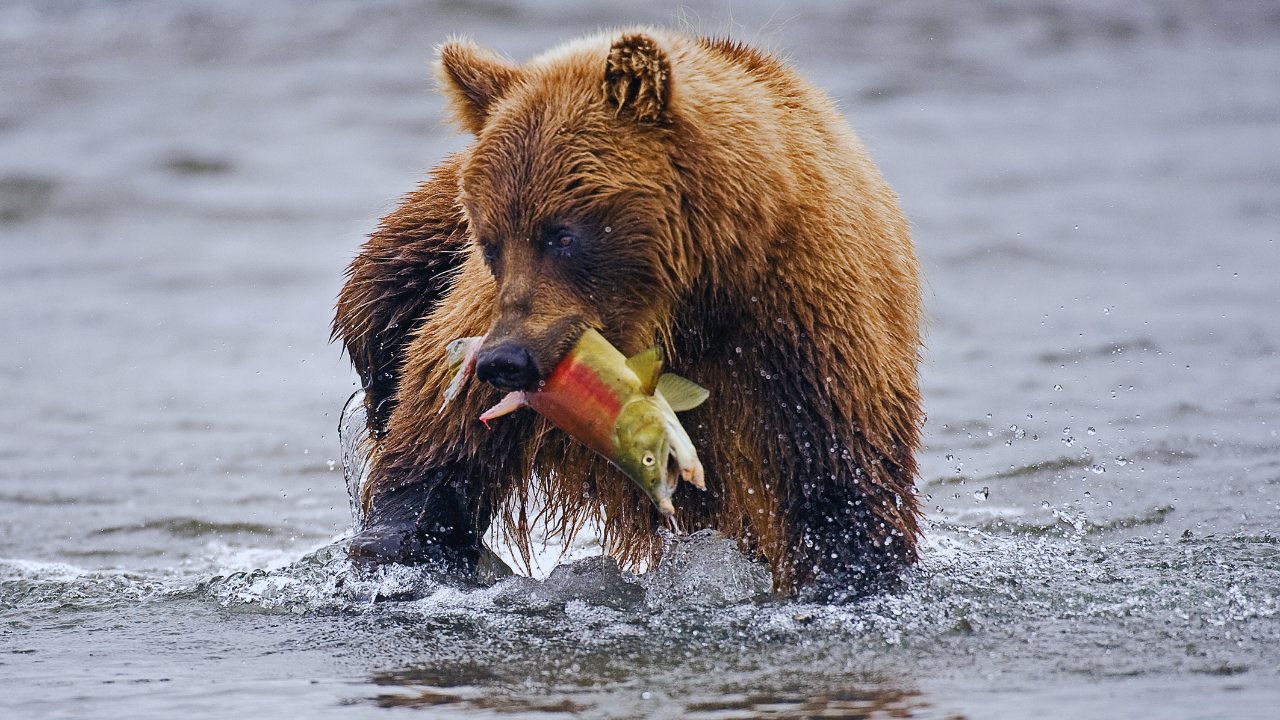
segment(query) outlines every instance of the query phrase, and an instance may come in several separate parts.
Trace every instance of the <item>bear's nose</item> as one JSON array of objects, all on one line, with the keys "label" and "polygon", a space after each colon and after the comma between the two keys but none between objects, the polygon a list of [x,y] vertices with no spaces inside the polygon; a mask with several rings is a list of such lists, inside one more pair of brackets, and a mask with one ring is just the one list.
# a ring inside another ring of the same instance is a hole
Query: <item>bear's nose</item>
[{"label": "bear's nose", "polygon": [[502,390],[532,390],[539,379],[539,375],[534,358],[528,348],[520,344],[509,342],[504,342],[489,348],[482,349],[476,360],[476,375],[481,381],[486,382]]}]

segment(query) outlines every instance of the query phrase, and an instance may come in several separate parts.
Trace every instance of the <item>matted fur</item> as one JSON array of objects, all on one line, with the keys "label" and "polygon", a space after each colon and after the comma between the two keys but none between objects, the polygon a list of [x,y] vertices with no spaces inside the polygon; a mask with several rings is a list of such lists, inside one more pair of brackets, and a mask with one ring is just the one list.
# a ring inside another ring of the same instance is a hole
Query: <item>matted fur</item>
[{"label": "matted fur", "polygon": [[[444,162],[386,218],[350,267],[334,325],[367,387],[376,455],[363,502],[374,510],[385,492],[413,483],[446,483],[477,534],[498,516],[506,536],[528,561],[530,483],[542,482],[544,521],[570,536],[589,518],[602,521],[605,550],[625,566],[658,560],[660,517],[650,501],[619,471],[527,410],[496,420],[489,430],[476,418],[502,394],[475,380],[441,413],[446,343],[463,336],[517,337],[530,344],[543,378],[586,327],[595,327],[628,356],[660,341],[676,372],[709,388],[711,400],[681,416],[706,468],[706,493],[682,483],[673,500],[682,529],[716,528],[771,564],[778,589],[789,592],[824,576],[857,584],[891,576],[915,560],[919,509],[913,490],[921,415],[917,378],[921,307],[917,262],[897,201],[830,100],[779,60],[729,41],[692,38],[656,29],[636,29],[588,37],[518,65],[463,40],[442,47],[439,73],[454,119],[476,142]],[[572,227],[584,238],[562,257],[551,255],[537,240],[550,222]]]}]

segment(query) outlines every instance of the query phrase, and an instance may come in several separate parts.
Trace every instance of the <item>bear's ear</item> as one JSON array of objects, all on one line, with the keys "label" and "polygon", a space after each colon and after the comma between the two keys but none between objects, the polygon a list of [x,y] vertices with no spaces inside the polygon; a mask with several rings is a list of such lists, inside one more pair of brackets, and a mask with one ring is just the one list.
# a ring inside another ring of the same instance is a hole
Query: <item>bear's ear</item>
[{"label": "bear's ear", "polygon": [[518,66],[493,52],[480,47],[470,40],[452,40],[440,47],[436,74],[441,82],[455,120],[462,128],[476,135],[483,129],[492,106],[512,84],[519,73]]},{"label": "bear's ear", "polygon": [[623,35],[612,46],[607,60],[603,88],[607,100],[617,107],[619,114],[630,114],[640,121],[661,123],[666,119],[667,103],[670,95],[671,67],[666,55],[652,38],[642,34]]}]

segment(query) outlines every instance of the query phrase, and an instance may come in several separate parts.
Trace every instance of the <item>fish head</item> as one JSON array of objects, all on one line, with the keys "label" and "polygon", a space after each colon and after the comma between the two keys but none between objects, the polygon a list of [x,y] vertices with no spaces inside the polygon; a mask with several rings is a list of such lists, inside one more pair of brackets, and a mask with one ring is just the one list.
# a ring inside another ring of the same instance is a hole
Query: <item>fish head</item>
[{"label": "fish head", "polygon": [[675,513],[671,500],[677,479],[669,470],[668,463],[671,447],[666,426],[649,399],[640,399],[627,404],[620,414],[615,427],[615,435],[618,451],[617,465],[647,494],[665,516]]}]

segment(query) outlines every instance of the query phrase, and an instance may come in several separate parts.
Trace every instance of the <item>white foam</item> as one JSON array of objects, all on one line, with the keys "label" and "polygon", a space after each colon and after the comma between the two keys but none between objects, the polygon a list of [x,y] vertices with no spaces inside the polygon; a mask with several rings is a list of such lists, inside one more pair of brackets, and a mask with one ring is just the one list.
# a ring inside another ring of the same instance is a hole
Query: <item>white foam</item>
[{"label": "white foam", "polygon": [[70,582],[89,574],[102,575],[103,571],[91,571],[64,563],[48,562],[20,559],[0,558],[0,577],[7,579],[16,579],[59,582]]}]

